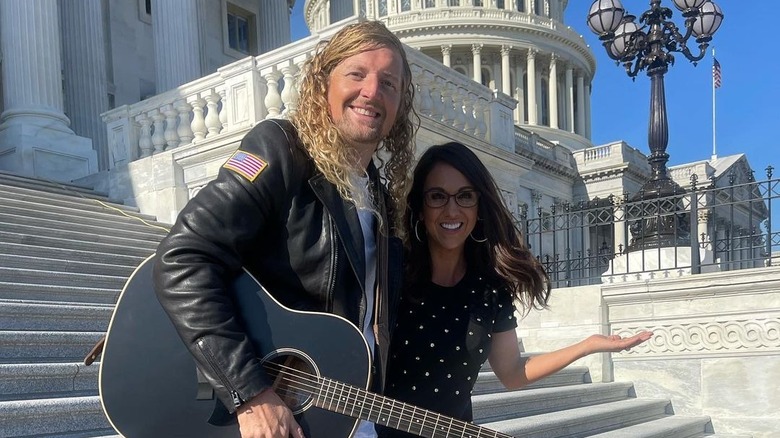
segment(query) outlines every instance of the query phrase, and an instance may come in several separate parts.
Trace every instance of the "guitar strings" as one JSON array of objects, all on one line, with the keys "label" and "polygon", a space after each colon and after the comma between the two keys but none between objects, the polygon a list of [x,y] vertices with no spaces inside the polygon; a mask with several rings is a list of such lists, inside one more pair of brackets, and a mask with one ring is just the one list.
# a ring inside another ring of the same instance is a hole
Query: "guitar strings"
[{"label": "guitar strings", "polygon": [[[445,430],[443,426],[439,426],[442,415],[379,395],[371,393],[363,389],[322,377],[288,366],[272,362],[265,362],[263,366],[272,371],[276,371],[282,375],[282,379],[286,384],[284,388],[275,389],[282,395],[287,396],[291,395],[295,398],[300,396],[311,397],[317,406],[325,408],[326,402],[329,398],[331,411],[335,400],[337,412],[347,414],[349,407],[352,414],[357,409],[358,413],[362,413],[371,400],[367,416],[369,420],[375,408],[375,403],[379,401],[377,421],[382,420],[384,425],[391,425],[390,419],[397,419],[398,429],[403,421],[409,425],[408,431],[414,426],[421,427],[420,433],[428,432],[432,435],[438,431]],[[476,437],[512,438],[511,436],[466,422],[446,417],[451,422],[448,426],[448,432],[458,431],[469,434],[461,436]],[[362,396],[365,404],[345,402],[342,408],[340,401],[335,397],[338,393],[343,394],[345,388],[350,394],[354,391],[356,396]],[[387,418],[381,418],[382,409],[389,409],[390,413]],[[422,420],[414,421],[418,409],[424,415]],[[400,414],[393,415],[394,409],[400,409]],[[388,400],[392,403],[389,408],[382,406],[388,404]],[[321,399],[324,388],[326,400]],[[436,420],[428,418],[428,414],[435,416]],[[332,391],[328,389],[331,385],[335,386]],[[323,388],[324,383],[329,387]],[[489,435],[482,434],[489,431]],[[343,387],[339,391],[338,386]]]}]

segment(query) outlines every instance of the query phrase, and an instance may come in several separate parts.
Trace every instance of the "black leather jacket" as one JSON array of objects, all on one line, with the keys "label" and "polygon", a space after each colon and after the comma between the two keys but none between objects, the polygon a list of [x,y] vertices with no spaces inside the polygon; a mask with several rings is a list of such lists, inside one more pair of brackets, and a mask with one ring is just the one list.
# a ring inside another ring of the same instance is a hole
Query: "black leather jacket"
[{"label": "black leather jacket", "polygon": [[[243,266],[283,304],[294,309],[330,312],[345,317],[359,328],[366,311],[363,284],[365,277],[365,255],[361,227],[353,204],[344,201],[316,167],[300,143],[293,126],[285,120],[269,120],[259,124],[246,135],[239,148],[263,159],[268,164],[253,182],[225,168],[185,206],[168,236],[158,246],[154,277],[157,295],[205,376],[230,412],[271,385],[235,315],[226,287]],[[377,241],[378,325],[374,390],[382,390],[390,335],[401,283],[401,244],[398,238],[389,236],[385,193],[378,180],[378,170],[371,164],[368,174],[382,195],[374,196],[384,217],[382,230],[376,230]]]}]

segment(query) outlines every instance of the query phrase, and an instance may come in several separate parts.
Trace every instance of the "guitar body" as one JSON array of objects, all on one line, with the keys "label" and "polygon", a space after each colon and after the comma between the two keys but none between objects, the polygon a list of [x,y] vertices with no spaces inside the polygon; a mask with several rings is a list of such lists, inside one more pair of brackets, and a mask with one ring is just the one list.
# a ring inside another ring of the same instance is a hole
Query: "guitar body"
[{"label": "guitar body", "polygon": [[[126,438],[169,437],[240,438],[237,422],[218,427],[209,423],[218,401],[208,383],[199,378],[194,360],[155,295],[152,278],[152,256],[139,266],[129,279],[120,296],[109,326],[100,366],[99,384],[102,406],[113,427]],[[368,385],[371,360],[368,346],[358,329],[341,317],[325,313],[296,311],[282,306],[250,275],[245,272],[232,283],[237,308],[241,311],[245,328],[260,358],[271,361],[276,356],[296,358],[309,367],[308,372],[317,376],[324,376],[364,390]],[[291,407],[307,438],[349,437],[355,430],[358,419],[314,407],[310,398]]]}]

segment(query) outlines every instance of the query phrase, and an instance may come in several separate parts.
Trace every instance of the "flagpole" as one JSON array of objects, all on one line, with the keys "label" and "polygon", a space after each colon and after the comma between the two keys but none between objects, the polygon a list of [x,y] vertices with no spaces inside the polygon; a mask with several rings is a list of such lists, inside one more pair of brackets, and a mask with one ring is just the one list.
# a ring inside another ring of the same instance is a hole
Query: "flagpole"
[{"label": "flagpole", "polygon": [[[711,72],[712,80],[712,153],[711,160],[717,159],[716,144],[716,88],[715,83],[716,79],[714,73],[715,72]],[[713,46],[712,50],[713,64],[714,69],[715,55],[715,49]]]}]

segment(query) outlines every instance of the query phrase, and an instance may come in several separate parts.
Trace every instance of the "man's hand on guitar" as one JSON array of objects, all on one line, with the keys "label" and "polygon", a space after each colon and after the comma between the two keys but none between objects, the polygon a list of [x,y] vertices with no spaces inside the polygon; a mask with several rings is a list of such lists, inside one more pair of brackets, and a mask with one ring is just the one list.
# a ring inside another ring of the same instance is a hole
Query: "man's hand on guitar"
[{"label": "man's hand on guitar", "polygon": [[240,407],[237,412],[239,427],[242,438],[286,438],[290,437],[297,438],[305,438],[302,429],[295,420],[290,410],[276,393],[272,390],[266,390],[259,394],[251,400]]}]

